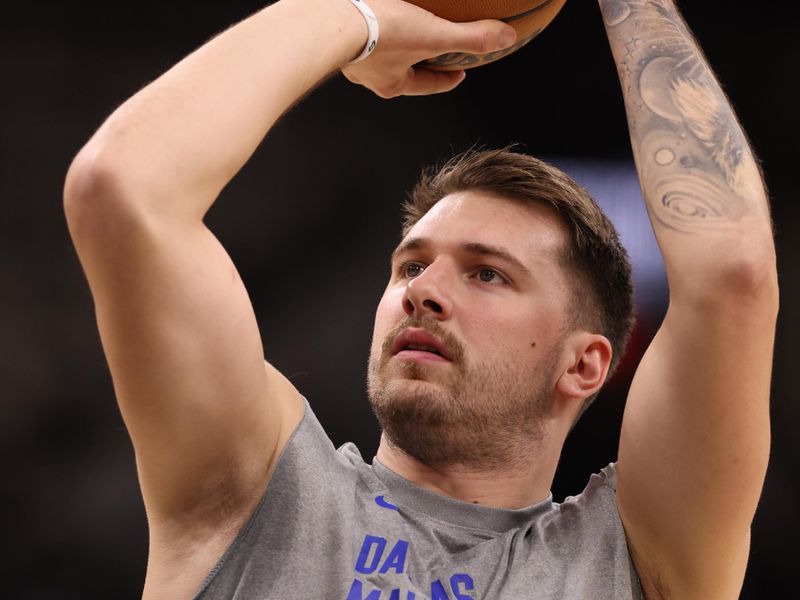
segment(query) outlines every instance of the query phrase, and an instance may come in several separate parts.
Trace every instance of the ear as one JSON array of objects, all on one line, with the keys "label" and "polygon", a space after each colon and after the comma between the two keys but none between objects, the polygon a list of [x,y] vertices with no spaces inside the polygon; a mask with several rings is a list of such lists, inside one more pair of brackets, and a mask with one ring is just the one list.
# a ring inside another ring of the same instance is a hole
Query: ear
[{"label": "ear", "polygon": [[612,356],[612,349],[609,340],[602,335],[585,332],[577,332],[574,336],[570,336],[566,346],[570,362],[567,368],[561,375],[557,383],[557,389],[564,397],[582,400],[591,396],[599,390],[605,381],[609,369]]}]

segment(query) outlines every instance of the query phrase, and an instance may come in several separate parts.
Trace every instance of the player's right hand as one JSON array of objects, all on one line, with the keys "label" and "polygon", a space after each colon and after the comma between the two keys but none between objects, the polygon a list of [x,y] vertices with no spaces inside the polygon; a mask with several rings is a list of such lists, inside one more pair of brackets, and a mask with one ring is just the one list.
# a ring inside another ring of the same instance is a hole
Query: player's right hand
[{"label": "player's right hand", "polygon": [[433,58],[445,53],[458,52],[474,54],[483,54],[507,48],[516,41],[516,33],[513,28],[498,20],[484,20],[467,23],[455,23],[442,19],[423,9],[401,0],[366,0],[378,19],[380,31],[378,44],[372,54],[362,61],[342,67],[342,72],[349,81],[365,86],[383,99],[404,95],[424,95],[450,91],[464,79],[464,71],[434,71],[417,64],[426,59]]}]

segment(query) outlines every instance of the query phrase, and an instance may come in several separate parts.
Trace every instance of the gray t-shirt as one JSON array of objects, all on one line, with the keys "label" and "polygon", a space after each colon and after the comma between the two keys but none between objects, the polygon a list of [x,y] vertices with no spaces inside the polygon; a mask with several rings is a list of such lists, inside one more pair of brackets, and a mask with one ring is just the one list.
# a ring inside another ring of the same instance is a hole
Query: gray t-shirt
[{"label": "gray t-shirt", "polygon": [[641,600],[640,586],[628,553],[624,532],[615,504],[615,472],[613,464],[591,478],[582,494],[554,504],[552,497],[521,510],[498,509],[462,502],[424,490],[389,470],[376,460],[367,465],[352,443],[336,450],[307,403],[304,417],[284,450],[259,506],[202,585],[195,599],[300,600],[542,600],[546,599]]}]

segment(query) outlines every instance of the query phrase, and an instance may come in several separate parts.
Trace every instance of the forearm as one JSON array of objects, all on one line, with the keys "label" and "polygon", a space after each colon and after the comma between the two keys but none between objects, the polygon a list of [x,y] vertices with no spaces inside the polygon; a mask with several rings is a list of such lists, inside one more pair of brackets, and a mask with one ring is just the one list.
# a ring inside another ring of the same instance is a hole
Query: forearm
[{"label": "forearm", "polygon": [[648,212],[666,264],[672,296],[687,291],[693,295],[710,290],[717,294],[722,280],[749,280],[756,288],[764,282],[752,280],[775,264],[768,204],[761,176],[749,144],[722,89],[671,0],[599,0],[622,86],[634,155]]},{"label": "forearm", "polygon": [[123,104],[109,118],[75,160],[72,171],[82,171],[75,179],[113,179],[113,187],[151,209],[184,216],[202,217],[221,190],[249,158],[274,122],[306,92],[357,54],[366,40],[366,26],[361,16],[348,0],[282,0],[232,27],[197,50]]}]

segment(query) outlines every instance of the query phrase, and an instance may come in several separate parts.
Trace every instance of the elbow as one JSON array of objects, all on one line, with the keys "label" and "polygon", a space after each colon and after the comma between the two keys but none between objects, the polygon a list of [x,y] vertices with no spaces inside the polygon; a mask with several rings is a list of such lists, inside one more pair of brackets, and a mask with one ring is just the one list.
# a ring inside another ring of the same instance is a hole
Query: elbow
[{"label": "elbow", "polygon": [[741,244],[727,255],[726,259],[700,274],[695,273],[695,285],[691,286],[695,303],[715,311],[721,308],[731,309],[742,315],[757,313],[769,319],[776,319],[779,305],[779,289],[775,250],[771,237],[762,241],[750,241]]},{"label": "elbow", "polygon": [[746,244],[722,273],[722,283],[723,289],[728,291],[734,295],[748,300],[765,302],[769,304],[774,303],[777,309],[778,293],[778,279],[776,257],[774,245],[771,240],[758,244]]},{"label": "elbow", "polygon": [[135,214],[135,207],[131,199],[131,194],[127,193],[122,171],[115,163],[95,142],[89,142],[77,155],[72,162],[66,174],[63,191],[63,207],[69,231],[73,241],[108,230],[113,222],[118,222],[121,216]]},{"label": "elbow", "polygon": [[113,181],[113,172],[106,166],[101,165],[97,152],[87,145],[79,152],[70,165],[65,178],[63,193],[63,203],[65,213],[68,219],[76,214],[86,204],[99,196],[105,196],[110,188]]}]

